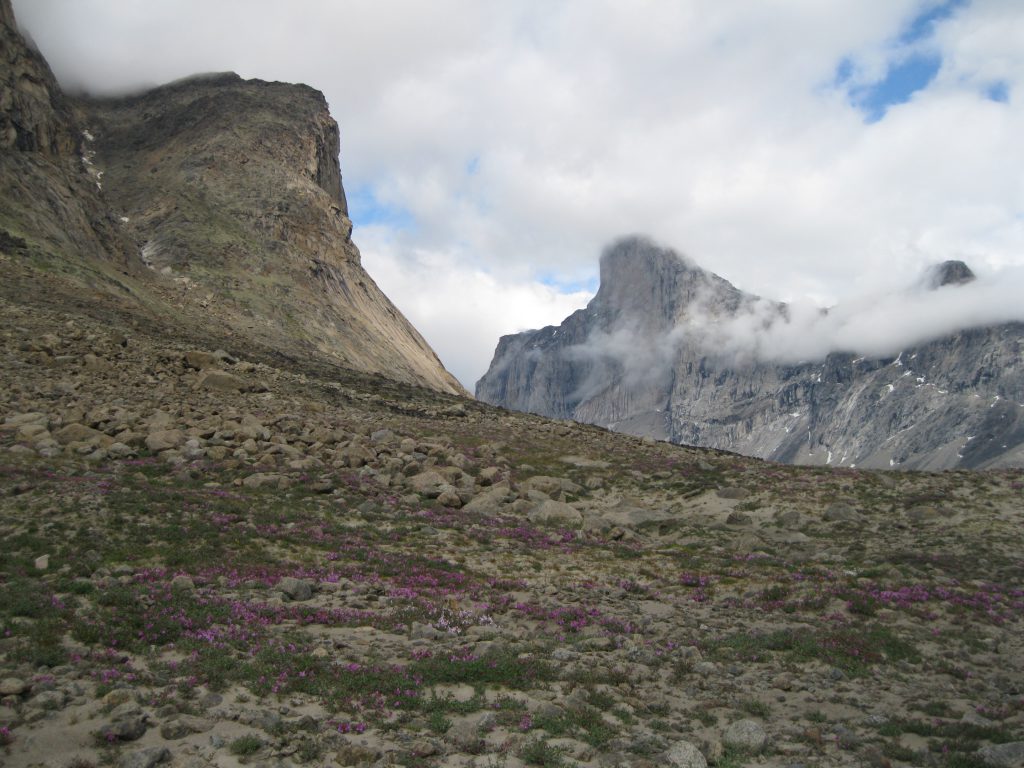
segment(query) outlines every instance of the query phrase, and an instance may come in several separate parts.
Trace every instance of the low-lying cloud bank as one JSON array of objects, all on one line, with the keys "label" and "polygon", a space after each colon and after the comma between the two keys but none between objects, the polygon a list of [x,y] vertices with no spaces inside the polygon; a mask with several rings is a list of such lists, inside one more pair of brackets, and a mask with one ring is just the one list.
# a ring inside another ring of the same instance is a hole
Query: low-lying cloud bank
[{"label": "low-lying cloud bank", "polygon": [[970,329],[1024,321],[1024,268],[1009,268],[965,283],[935,287],[927,275],[916,284],[902,290],[861,297],[826,310],[806,303],[785,304],[750,296],[733,315],[722,313],[718,297],[708,292],[701,295],[685,309],[682,321],[669,331],[653,334],[642,332],[640,318],[627,318],[610,331],[593,332],[586,342],[565,350],[567,359],[590,363],[591,369],[573,395],[581,401],[592,397],[617,380],[630,389],[655,388],[665,382],[683,349],[720,361],[726,366],[815,363],[834,353],[846,353],[869,358],[894,358],[907,349]]},{"label": "low-lying cloud bank", "polygon": [[697,341],[705,347],[742,360],[787,363],[821,360],[831,353],[845,352],[874,358],[897,355],[904,349],[970,329],[1024,320],[1024,268],[1012,268],[962,284],[931,288],[924,282],[904,290],[850,300],[826,311],[807,304],[789,304],[782,313],[777,303],[758,299],[729,319],[712,319],[700,311],[672,332],[676,343]]}]

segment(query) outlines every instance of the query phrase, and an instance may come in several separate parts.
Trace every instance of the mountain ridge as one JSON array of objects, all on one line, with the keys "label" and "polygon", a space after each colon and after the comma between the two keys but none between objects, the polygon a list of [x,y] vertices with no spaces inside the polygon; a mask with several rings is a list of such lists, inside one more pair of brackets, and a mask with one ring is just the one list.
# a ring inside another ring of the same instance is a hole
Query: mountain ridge
[{"label": "mountain ridge", "polygon": [[[1016,322],[969,329],[939,339],[908,346],[901,355],[863,355],[853,352],[832,352],[818,360],[786,363],[764,359],[763,342],[776,324],[787,325],[792,308],[750,295],[645,238],[633,237],[615,242],[602,256],[602,283],[593,301],[560,325],[501,338],[489,370],[476,385],[477,398],[503,407],[592,423],[634,434],[685,444],[718,448],[788,463],[940,469],[956,467],[1019,466],[1024,459],[1024,427],[1018,403],[1024,402],[1024,374],[1019,363],[1023,326]],[[956,290],[974,277],[963,262],[946,262],[929,273],[933,290]]]}]

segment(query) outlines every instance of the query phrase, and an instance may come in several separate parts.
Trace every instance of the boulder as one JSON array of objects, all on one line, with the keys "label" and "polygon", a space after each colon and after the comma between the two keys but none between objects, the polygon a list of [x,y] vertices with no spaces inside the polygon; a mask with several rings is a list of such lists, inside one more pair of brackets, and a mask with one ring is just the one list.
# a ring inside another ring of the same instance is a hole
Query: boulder
[{"label": "boulder", "polygon": [[169,429],[150,432],[145,439],[145,444],[148,450],[155,452],[159,452],[176,448],[180,446],[185,442],[186,436],[181,430],[175,429]]},{"label": "boulder", "polygon": [[275,587],[286,597],[290,600],[299,602],[308,600],[312,597],[313,589],[313,585],[309,580],[292,577],[282,577]]},{"label": "boulder", "polygon": [[508,482],[502,482],[475,496],[463,507],[468,511],[490,516],[500,513],[502,506],[509,500],[510,488]]},{"label": "boulder", "polygon": [[251,388],[248,383],[242,378],[237,375],[218,370],[207,370],[201,374],[197,382],[196,386],[207,390],[226,392],[239,392],[246,391]]},{"label": "boulder", "polygon": [[664,764],[672,768],[707,768],[707,761],[699,749],[689,741],[682,740],[674,743],[664,754]]},{"label": "boulder", "polygon": [[857,520],[859,517],[858,511],[850,505],[844,502],[833,502],[824,512],[823,519],[827,522],[848,522]]},{"label": "boulder", "polygon": [[408,478],[406,481],[407,486],[415,492],[427,498],[436,498],[441,495],[443,486],[449,485],[448,481],[436,471],[432,470],[428,470]]},{"label": "boulder", "polygon": [[554,497],[561,493],[578,494],[583,488],[572,481],[565,478],[546,476],[534,476],[520,483],[520,488],[525,491],[532,490],[540,491],[550,496]]},{"label": "boulder", "polygon": [[554,525],[567,525],[573,527],[579,527],[583,522],[583,517],[579,510],[566,503],[553,500],[546,500],[535,506],[528,514],[528,519],[534,523]]},{"label": "boulder", "polygon": [[984,762],[997,768],[1024,768],[1024,740],[986,746],[979,749],[977,754]]},{"label": "boulder", "polygon": [[71,423],[56,431],[54,436],[58,442],[64,445],[75,442],[88,443],[101,443],[105,441],[109,443],[114,441],[103,433],[97,430],[80,423]]},{"label": "boulder", "polygon": [[748,754],[756,754],[761,752],[767,744],[768,738],[766,731],[758,722],[748,719],[744,719],[733,723],[724,732],[722,740],[726,747],[744,752]]},{"label": "boulder", "polygon": [[165,762],[169,762],[171,758],[171,752],[165,747],[160,746],[156,747],[148,747],[123,754],[118,762],[119,768],[154,768],[158,765]]},{"label": "boulder", "polygon": [[221,360],[213,353],[195,350],[186,352],[183,357],[183,361],[186,367],[200,371],[213,368],[219,368]]},{"label": "boulder", "polygon": [[11,677],[9,678],[0,679],[0,696],[20,696],[28,690],[28,685],[23,679]]}]

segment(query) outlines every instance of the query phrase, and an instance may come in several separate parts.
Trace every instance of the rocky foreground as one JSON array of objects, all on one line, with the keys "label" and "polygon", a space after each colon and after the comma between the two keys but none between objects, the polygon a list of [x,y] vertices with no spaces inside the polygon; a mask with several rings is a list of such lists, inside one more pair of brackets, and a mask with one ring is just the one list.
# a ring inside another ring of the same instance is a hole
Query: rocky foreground
[{"label": "rocky foreground", "polygon": [[4,301],[0,314],[0,763],[14,767],[306,765],[503,766],[1018,766],[1024,764],[1024,476],[1018,471],[927,474],[796,468],[609,433],[599,428],[506,412],[463,399],[313,363],[284,365],[161,335],[157,330]]}]

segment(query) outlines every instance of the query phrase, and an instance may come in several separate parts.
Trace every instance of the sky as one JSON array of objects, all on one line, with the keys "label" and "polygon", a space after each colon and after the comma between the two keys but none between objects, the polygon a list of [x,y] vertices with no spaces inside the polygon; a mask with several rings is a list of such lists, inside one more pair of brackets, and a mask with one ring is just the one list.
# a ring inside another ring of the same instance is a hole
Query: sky
[{"label": "sky", "polygon": [[217,0],[13,0],[17,16],[66,87],[108,93],[158,84],[198,72],[233,70],[248,78],[304,82],[323,91],[341,128],[341,169],[364,267],[469,390],[486,369],[500,335],[557,323],[594,296],[601,248],[621,235],[643,233],[754,294],[811,306],[872,306],[866,296],[887,295],[914,282],[928,265],[951,258],[964,260],[990,285],[1021,279],[1024,253],[1024,4],[1017,0],[542,0]]}]

